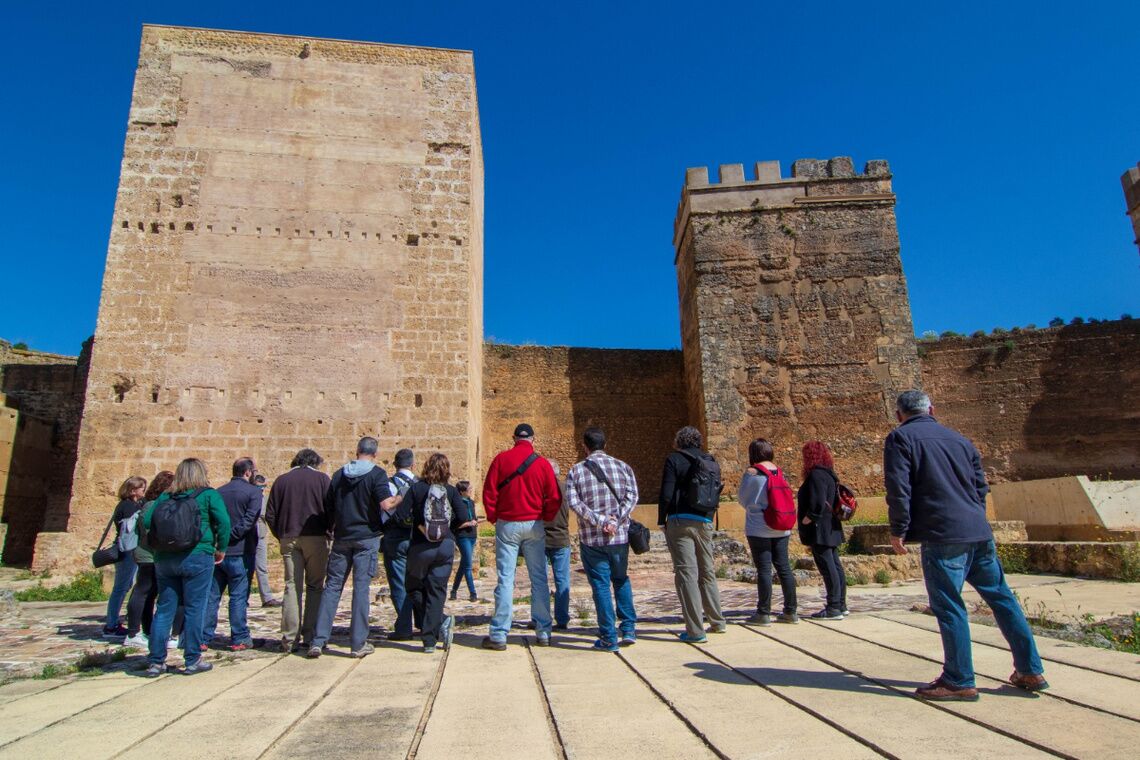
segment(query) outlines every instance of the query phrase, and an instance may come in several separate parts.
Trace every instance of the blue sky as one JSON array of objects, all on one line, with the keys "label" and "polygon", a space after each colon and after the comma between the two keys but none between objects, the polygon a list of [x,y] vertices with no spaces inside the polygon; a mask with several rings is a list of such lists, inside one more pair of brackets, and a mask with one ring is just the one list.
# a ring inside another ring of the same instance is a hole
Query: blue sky
[{"label": "blue sky", "polygon": [[[1048,3],[803,3],[621,3],[325,2],[42,3],[5,10],[5,118],[0,121],[0,203],[5,219],[0,337],[44,350],[74,354],[94,328],[141,23],[163,23],[474,49],[486,162],[485,333],[501,341],[576,346],[678,348],[679,324],[671,242],[672,222],[686,167],[773,160],[842,155],[890,160],[916,332],[1045,325],[1052,316],[1110,318],[1140,311],[1140,259],[1125,212],[1119,176],[1140,160],[1140,99],[1135,78],[1140,2],[1092,2],[1056,7]],[[522,293],[532,305],[524,316],[510,309]]]}]

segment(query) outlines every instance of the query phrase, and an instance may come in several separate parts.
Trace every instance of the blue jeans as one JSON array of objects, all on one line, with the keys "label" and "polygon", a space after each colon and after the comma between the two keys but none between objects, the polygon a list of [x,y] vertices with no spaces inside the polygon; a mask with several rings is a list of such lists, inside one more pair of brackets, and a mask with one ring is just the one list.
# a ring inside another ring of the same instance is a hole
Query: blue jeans
[{"label": "blue jeans", "polygon": [[115,575],[113,587],[109,597],[104,628],[111,629],[119,626],[121,609],[134,582],[137,569],[137,565],[132,552],[120,557],[115,564]]},{"label": "blue jeans", "polygon": [[[627,572],[629,546],[625,544],[597,547],[581,544],[580,553],[591,587],[598,621],[599,639],[610,644],[617,643],[618,631],[615,622],[615,598],[617,618],[620,622],[620,633],[623,638],[631,638],[635,636],[636,618],[630,581]],[[611,597],[611,584],[614,590]]]},{"label": "blue jeans", "polygon": [[944,649],[943,681],[956,688],[969,688],[975,685],[967,608],[960,594],[964,582],[970,583],[992,610],[998,626],[1010,646],[1016,671],[1027,674],[1042,674],[1043,668],[1033,636],[1020,605],[1008,586],[992,540],[973,543],[922,543],[922,565],[931,608],[938,622]]},{"label": "blue jeans", "polygon": [[536,634],[541,638],[548,638],[552,628],[550,602],[550,595],[546,572],[545,541],[545,528],[542,520],[519,521],[501,521],[496,522],[496,564],[497,578],[494,611],[488,636],[495,642],[505,642],[511,626],[515,575],[518,556],[521,552],[525,560],[531,585],[531,618],[535,624]]},{"label": "blue jeans", "polygon": [[407,555],[410,542],[410,536],[399,533],[388,532],[380,539],[384,565],[389,586],[391,599],[397,614],[397,618],[394,625],[394,632],[399,635],[412,635],[413,605],[406,591],[406,577]]},{"label": "blue jeans", "polygon": [[312,646],[323,647],[330,639],[334,620],[348,573],[351,569],[353,579],[353,592],[351,608],[350,637],[351,650],[360,650],[366,642],[369,631],[370,584],[377,571],[380,537],[361,540],[335,540],[329,554],[325,584],[322,595]]},{"label": "blue jeans", "polygon": [[460,555],[460,563],[457,569],[451,589],[455,594],[461,582],[465,578],[469,592],[472,597],[476,596],[476,590],[473,577],[473,551],[477,539],[473,537],[457,537],[455,541],[458,547]]},{"label": "blue jeans", "polygon": [[215,566],[203,629],[203,641],[208,644],[214,639],[218,620],[218,612],[223,591],[228,590],[229,598],[228,607],[231,644],[252,643],[247,621],[247,612],[250,589],[250,579],[254,566],[255,558],[242,556],[226,556],[221,563]]},{"label": "blue jeans", "polygon": [[152,664],[163,664],[167,655],[167,644],[172,624],[179,606],[184,608],[183,643],[185,664],[189,666],[197,663],[201,656],[203,626],[214,565],[213,554],[193,551],[186,555],[178,555],[172,558],[155,558],[155,570],[158,590],[157,607],[151,626],[148,661]]},{"label": "blue jeans", "polygon": [[571,552],[570,547],[561,547],[557,548],[545,548],[545,554],[552,571],[555,589],[554,596],[554,621],[560,626],[567,626],[570,618],[570,566]]}]

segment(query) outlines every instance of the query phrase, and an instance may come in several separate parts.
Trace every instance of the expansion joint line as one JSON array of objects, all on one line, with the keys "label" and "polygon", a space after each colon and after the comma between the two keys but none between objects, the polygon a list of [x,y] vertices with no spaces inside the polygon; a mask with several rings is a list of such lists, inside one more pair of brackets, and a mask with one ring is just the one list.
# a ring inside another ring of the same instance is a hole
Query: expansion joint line
[{"label": "expansion joint line", "polygon": [[[262,672],[281,659],[284,655],[271,659],[262,667],[244,677],[214,694],[212,694],[162,725],[111,756],[112,760],[123,755],[159,733],[215,698],[244,683]],[[168,678],[176,677],[172,674],[167,674],[153,680],[149,683],[157,683]]]},{"label": "expansion joint line", "polygon": [[1070,760],[1080,760],[1078,758],[1009,731],[956,711],[936,702],[919,698],[914,693],[845,666],[821,656],[807,649],[762,632],[748,625],[741,625],[744,629],[794,650],[833,668],[904,696],[909,697],[930,708],[935,709],[995,733],[1053,756]]},{"label": "expansion joint line", "polygon": [[721,760],[731,760],[729,756],[716,747],[706,734],[698,729],[680,710],[639,671],[633,665],[623,654],[617,653],[618,659],[624,663],[660,702],[664,704],[707,748]]},{"label": "expansion joint line", "polygon": [[557,720],[554,715],[550,700],[539,670],[529,639],[524,639],[533,677],[542,697],[543,708],[554,740],[558,751],[558,756],[564,760],[570,760]]},{"label": "expansion joint line", "polygon": [[[1041,655],[1043,661],[1049,662],[1086,671],[1137,682],[1140,682],[1140,678],[1091,666],[1078,665],[1047,656]],[[872,613],[870,616],[882,620],[933,633],[937,632],[909,622]],[[973,644],[992,648],[1004,651],[1009,651],[1007,647],[976,640],[972,640]]]},{"label": "expansion joint line", "polygon": [[[938,659],[926,656],[879,642],[864,638],[856,634],[827,626],[821,623],[811,623],[821,627],[868,644],[874,645],[890,651],[915,657],[942,666],[943,662]],[[1047,697],[1079,707],[1133,722],[1140,723],[1140,719],[1119,713],[1110,710],[1046,691],[1035,692],[1040,697]],[[979,675],[999,682],[1008,685],[1001,677],[975,671]],[[918,629],[931,633],[925,629]]]},{"label": "expansion joint line", "polygon": [[405,760],[414,760],[417,754],[430,717],[434,708],[434,703],[438,695],[451,649],[450,645],[444,651],[434,677],[420,718],[415,731]]},{"label": "expansion joint line", "polygon": [[708,658],[739,675],[777,698],[802,711],[876,753],[890,760],[901,760],[900,758],[821,713],[798,702],[761,681],[755,677],[733,666],[695,643],[691,643],[692,646]]},{"label": "expansion joint line", "polygon": [[270,754],[281,742],[291,732],[320,705],[322,701],[330,695],[364,660],[357,659],[325,690],[293,721],[257,756],[258,760]]}]

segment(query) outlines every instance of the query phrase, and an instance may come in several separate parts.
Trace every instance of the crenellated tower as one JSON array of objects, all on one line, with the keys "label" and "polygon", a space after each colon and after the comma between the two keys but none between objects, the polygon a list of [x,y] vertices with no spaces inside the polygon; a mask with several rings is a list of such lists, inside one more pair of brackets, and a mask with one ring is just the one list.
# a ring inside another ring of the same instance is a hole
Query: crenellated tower
[{"label": "crenellated tower", "polygon": [[798,475],[799,449],[805,440],[823,439],[834,449],[840,476],[865,492],[881,491],[880,443],[893,424],[893,401],[897,391],[920,385],[921,380],[905,279],[902,270],[890,170],[886,161],[871,161],[857,174],[850,157],[796,160],[787,179],[776,161],[756,163],[754,179],[746,179],[742,164],[721,165],[715,184],[704,167],[688,169],[675,222],[674,241],[689,408],[728,473],[746,466],[746,448],[752,437],[767,437],[776,445],[780,463]]}]

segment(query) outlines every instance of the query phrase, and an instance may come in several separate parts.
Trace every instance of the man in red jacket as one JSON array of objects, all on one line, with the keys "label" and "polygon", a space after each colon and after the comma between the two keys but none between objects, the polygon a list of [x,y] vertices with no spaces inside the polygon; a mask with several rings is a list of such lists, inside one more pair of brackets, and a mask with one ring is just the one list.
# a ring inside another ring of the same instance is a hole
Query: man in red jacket
[{"label": "man in red jacket", "polygon": [[530,425],[523,423],[515,427],[513,448],[498,454],[489,467],[482,493],[487,520],[496,527],[496,572],[495,607],[488,636],[482,642],[483,648],[499,651],[506,649],[507,635],[511,627],[515,572],[519,553],[523,554],[531,584],[531,618],[534,622],[538,646],[549,646],[552,623],[545,551],[545,521],[554,519],[561,506],[561,493],[550,463],[534,451],[534,431]]}]

